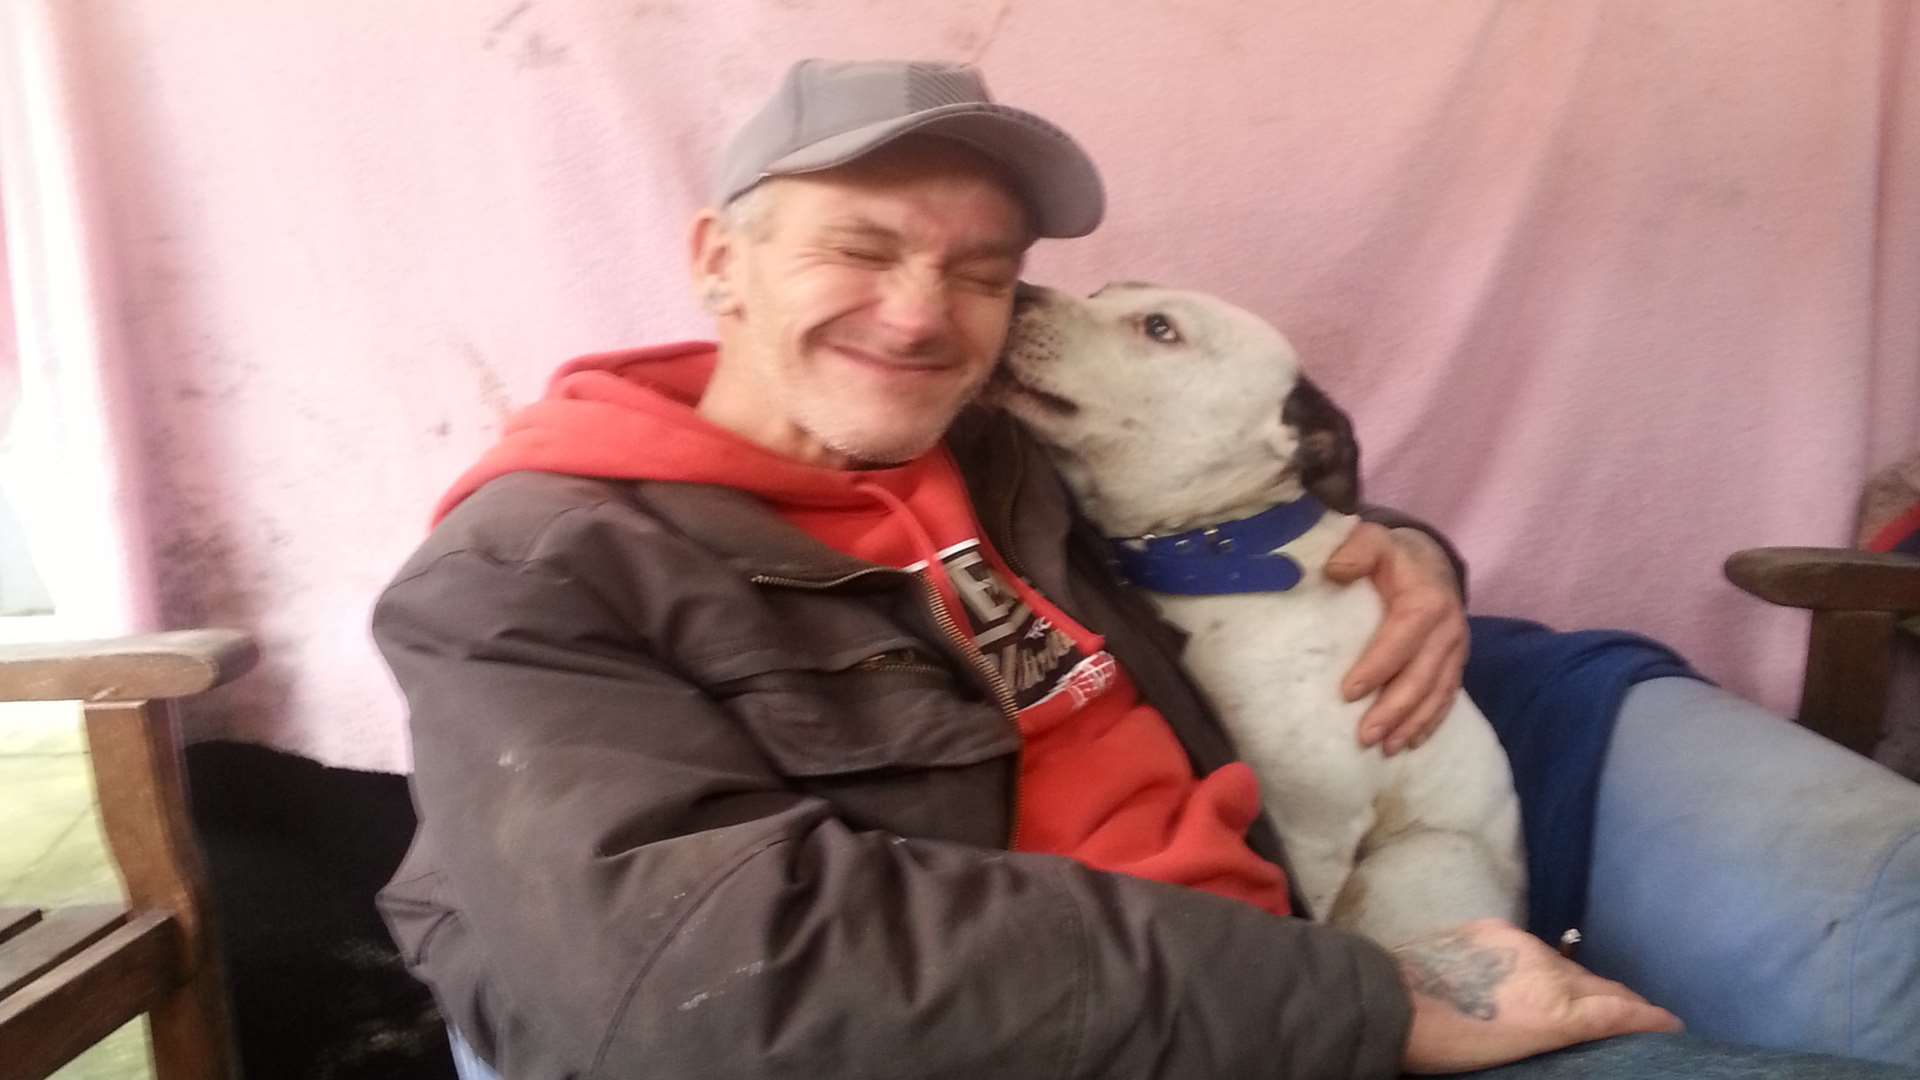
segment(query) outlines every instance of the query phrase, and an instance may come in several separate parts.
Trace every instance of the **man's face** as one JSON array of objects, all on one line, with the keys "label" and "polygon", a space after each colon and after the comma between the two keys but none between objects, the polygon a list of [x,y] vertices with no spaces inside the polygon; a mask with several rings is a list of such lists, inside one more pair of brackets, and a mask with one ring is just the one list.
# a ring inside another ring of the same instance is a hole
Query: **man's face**
[{"label": "man's face", "polygon": [[993,370],[1008,329],[1014,289],[1029,239],[1023,208],[989,164],[963,148],[929,139],[908,139],[847,167],[768,181],[753,216],[729,232],[722,270],[732,307],[722,316],[722,360],[700,408],[707,417],[791,457],[837,467],[902,462],[929,450]]}]

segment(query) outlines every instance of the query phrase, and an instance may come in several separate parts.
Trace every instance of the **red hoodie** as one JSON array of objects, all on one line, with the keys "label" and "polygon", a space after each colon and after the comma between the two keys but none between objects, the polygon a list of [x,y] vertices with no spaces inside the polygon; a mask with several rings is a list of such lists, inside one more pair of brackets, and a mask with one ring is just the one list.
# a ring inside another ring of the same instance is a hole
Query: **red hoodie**
[{"label": "red hoodie", "polygon": [[1258,786],[1249,768],[1237,762],[1197,779],[1169,725],[1139,694],[1096,635],[1067,617],[1008,568],[980,530],[957,467],[943,446],[897,468],[843,471],[794,462],[707,421],[693,409],[717,359],[709,343],[684,343],[580,358],[556,371],[544,400],[511,417],[502,439],[460,478],[435,508],[435,522],[487,481],[510,472],[529,469],[603,478],[660,480],[725,485],[763,498],[780,516],[846,555],[923,574],[956,627],[964,627],[1014,698],[1023,741],[1014,846],[1019,850],[1069,856],[1098,869],[1199,888],[1283,914],[1290,912],[1285,875],[1246,846],[1245,832],[1259,812]]}]

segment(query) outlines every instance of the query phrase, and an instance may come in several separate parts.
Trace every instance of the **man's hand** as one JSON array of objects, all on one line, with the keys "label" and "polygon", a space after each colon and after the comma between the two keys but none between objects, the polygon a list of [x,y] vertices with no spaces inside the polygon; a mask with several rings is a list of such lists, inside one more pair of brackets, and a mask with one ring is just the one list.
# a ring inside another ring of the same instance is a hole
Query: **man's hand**
[{"label": "man's hand", "polygon": [[1423,743],[1447,712],[1460,686],[1467,655],[1467,622],[1451,567],[1433,539],[1414,529],[1389,530],[1373,523],[1360,523],[1324,567],[1328,578],[1342,584],[1369,577],[1386,605],[1383,622],[1341,685],[1347,700],[1353,701],[1384,687],[1383,691],[1361,719],[1359,738],[1362,746],[1383,742],[1386,755]]},{"label": "man's hand", "polygon": [[1402,1064],[1409,1073],[1450,1073],[1494,1066],[1583,1042],[1636,1032],[1676,1032],[1682,1025],[1671,1013],[1652,1005],[1622,985],[1596,976],[1554,952],[1538,939],[1500,920],[1483,920],[1414,941],[1393,950],[1413,1002],[1413,1020]]}]

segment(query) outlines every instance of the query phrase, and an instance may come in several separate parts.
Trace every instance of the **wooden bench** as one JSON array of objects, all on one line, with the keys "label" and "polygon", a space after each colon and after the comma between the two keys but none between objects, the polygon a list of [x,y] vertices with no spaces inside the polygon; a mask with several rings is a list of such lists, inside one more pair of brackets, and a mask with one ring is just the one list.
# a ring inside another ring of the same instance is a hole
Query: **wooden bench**
[{"label": "wooden bench", "polygon": [[210,928],[207,880],[187,815],[174,700],[212,689],[245,673],[258,657],[248,635],[231,630],[194,630],[90,642],[0,647],[0,701],[80,701],[82,706],[102,825],[129,903],[46,910],[0,908],[0,1080],[39,1080],[143,1012],[149,1016],[156,1080],[230,1080],[237,1075],[226,996]]}]

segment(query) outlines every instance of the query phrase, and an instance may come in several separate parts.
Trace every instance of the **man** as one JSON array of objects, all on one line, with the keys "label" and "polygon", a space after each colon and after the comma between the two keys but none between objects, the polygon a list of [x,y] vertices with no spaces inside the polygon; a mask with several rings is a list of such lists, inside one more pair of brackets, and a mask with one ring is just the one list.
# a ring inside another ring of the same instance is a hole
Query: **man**
[{"label": "man", "polygon": [[[1179,640],[1119,583],[1037,450],[1009,420],[968,410],[1004,342],[1024,253],[1035,237],[1085,234],[1102,215],[1098,175],[1073,141],[1038,117],[992,104],[970,70],[929,65],[803,63],[736,139],[691,240],[694,278],[721,339],[576,360],[441,503],[436,531],[380,599],[374,632],[412,707],[422,831],[382,905],[410,964],[435,987],[467,1076],[1375,1076],[1488,1067],[1590,1039],[1676,1029],[1675,1018],[1502,924],[1476,923],[1395,952],[1301,919],[1249,776],[1177,665]],[[1333,563],[1380,586],[1389,615],[1346,689],[1383,692],[1356,735],[1391,752],[1421,740],[1459,683],[1464,619],[1434,544],[1414,531],[1361,531]]]}]

